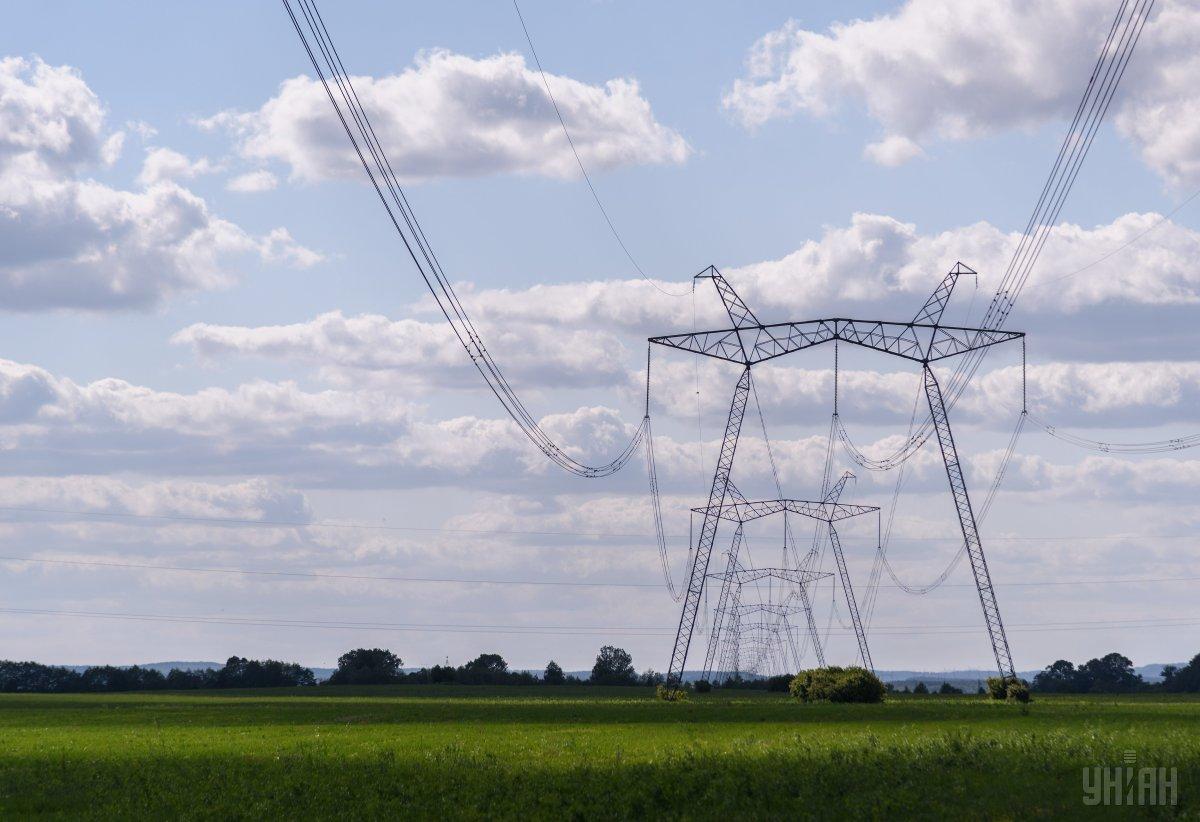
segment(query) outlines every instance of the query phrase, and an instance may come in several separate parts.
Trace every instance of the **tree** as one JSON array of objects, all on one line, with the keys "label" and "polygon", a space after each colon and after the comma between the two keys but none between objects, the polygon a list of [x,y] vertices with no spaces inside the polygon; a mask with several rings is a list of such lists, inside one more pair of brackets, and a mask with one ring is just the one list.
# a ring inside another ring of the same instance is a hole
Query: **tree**
[{"label": "tree", "polygon": [[565,681],[565,676],[562,668],[555,661],[551,660],[547,665],[543,673],[542,682],[548,685],[562,685]]},{"label": "tree", "polygon": [[614,685],[630,685],[636,683],[637,679],[630,654],[623,649],[605,644],[600,650],[592,670],[590,680],[593,684]]},{"label": "tree", "polygon": [[929,692],[928,688],[923,681],[919,681],[913,690],[913,694],[928,694]]},{"label": "tree", "polygon": [[501,655],[492,653],[484,653],[462,666],[459,681],[472,684],[503,684],[509,679],[508,665]]},{"label": "tree", "polygon": [[1090,681],[1085,672],[1077,669],[1069,660],[1057,660],[1035,676],[1032,685],[1033,690],[1042,692],[1059,693],[1083,692],[1089,689]]},{"label": "tree", "polygon": [[1080,671],[1088,680],[1090,691],[1111,693],[1135,690],[1143,684],[1141,676],[1135,673],[1130,659],[1118,653],[1114,652],[1097,659],[1090,660],[1081,667]]},{"label": "tree", "polygon": [[358,684],[388,684],[400,681],[403,675],[401,670],[403,663],[402,659],[389,650],[376,648],[370,649],[359,648],[341,655],[338,660],[338,667],[329,678],[328,684],[335,685]]},{"label": "tree", "polygon": [[1163,675],[1164,679],[1163,684],[1164,689],[1173,692],[1195,692],[1200,691],[1200,654],[1197,654],[1191,661],[1182,667],[1177,669],[1172,666],[1167,667],[1172,669],[1169,676],[1166,668],[1164,668]]},{"label": "tree", "polygon": [[638,683],[645,686],[655,686],[665,682],[665,676],[655,671],[651,668],[649,668],[638,677]]},{"label": "tree", "polygon": [[228,659],[224,668],[216,672],[213,682],[213,687],[222,688],[289,687],[315,685],[315,678],[312,671],[295,663],[285,663],[274,660],[254,660],[233,656]]},{"label": "tree", "polygon": [[943,682],[938,691],[939,694],[944,695],[962,694],[963,690],[950,684],[949,682]]}]

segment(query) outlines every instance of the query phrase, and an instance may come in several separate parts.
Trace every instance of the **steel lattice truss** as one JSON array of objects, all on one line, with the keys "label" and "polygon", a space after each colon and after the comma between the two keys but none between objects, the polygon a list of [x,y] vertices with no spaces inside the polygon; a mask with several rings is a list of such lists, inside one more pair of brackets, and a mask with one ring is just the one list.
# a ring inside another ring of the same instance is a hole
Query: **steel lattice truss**
[{"label": "steel lattice truss", "polygon": [[[949,271],[911,322],[832,318],[763,325],[713,265],[695,277],[712,280],[730,318],[732,328],[649,338],[649,343],[684,350],[743,366],[733,397],[707,505],[695,510],[703,516],[667,677],[669,683],[680,683],[720,521],[738,522],[735,540],[740,540],[742,522],[781,511],[811,516],[829,523],[830,536],[855,625],[860,624],[834,522],[851,515],[855,506],[795,500],[746,501],[729,482],[750,390],[753,365],[828,343],[845,342],[922,364],[926,394],[969,558],[1000,676],[1015,679],[1010,651],[944,403],[931,363],[1025,337],[1021,332],[942,325],[940,321],[960,275],[976,273],[959,262]],[[732,584],[728,575],[736,566],[736,551],[731,551],[721,599],[741,588]],[[864,665],[870,666],[870,657],[861,627],[857,632]]]}]

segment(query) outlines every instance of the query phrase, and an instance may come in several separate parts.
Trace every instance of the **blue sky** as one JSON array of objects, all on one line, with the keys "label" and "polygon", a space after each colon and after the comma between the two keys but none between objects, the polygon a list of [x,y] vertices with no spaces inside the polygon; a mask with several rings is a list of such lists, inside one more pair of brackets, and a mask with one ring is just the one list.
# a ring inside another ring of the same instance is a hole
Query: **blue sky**
[{"label": "blue sky", "polygon": [[[99,564],[0,560],[9,608],[56,613],[0,613],[4,655],[70,663],[269,655],[323,665],[354,644],[387,645],[416,665],[498,650],[514,665],[586,667],[602,641],[628,646],[639,668],[665,666],[677,610],[662,586],[638,461],[608,481],[559,477],[514,431],[431,310],[420,280],[335,130],[283,8],[269,3],[55,5],[15,9],[0,36],[0,444],[0,556]],[[1116,5],[1106,0],[1024,4],[917,0],[904,4],[526,2],[522,8],[565,115],[608,210],[642,267],[675,291],[715,262],[767,322],[832,314],[908,318],[956,259],[980,270],[979,286],[963,281],[950,314],[978,318],[1027,218]],[[638,420],[645,337],[721,321],[714,294],[666,298],[635,275],[592,202],[540,88],[510,3],[447,3],[429,7],[344,2],[322,10],[441,259],[531,407],[583,457],[601,459]],[[1162,1],[1011,326],[1030,331],[1030,405],[1041,419],[1098,439],[1139,441],[1199,431],[1195,321],[1200,220],[1195,203],[1161,219],[1200,188],[1200,96],[1192,89],[1200,15],[1182,3]],[[1075,450],[1029,427],[984,533],[1019,668],[1120,650],[1140,663],[1191,658],[1195,626],[1113,627],[1192,617],[1188,581],[1130,582],[1200,576],[1194,508],[1200,465],[1191,451],[1132,458]],[[655,352],[656,432],[675,576],[682,575],[689,506],[700,504],[734,378],[727,369]],[[990,657],[966,566],[925,598],[879,589],[874,662],[889,668],[987,667]],[[788,495],[814,496],[828,428],[831,363],[824,353],[763,370],[758,386]],[[935,577],[954,553],[955,525],[936,454],[923,450],[899,505],[889,555],[914,584]],[[974,488],[986,489],[1019,407],[1019,352],[994,355],[955,413]],[[904,433],[917,377],[867,355],[845,355],[842,412],[856,440],[879,451]],[[568,588],[345,579],[338,576],[613,582],[647,587]],[[749,429],[737,475],[748,493],[771,493],[762,439]],[[111,566],[239,568],[336,575],[296,580]],[[873,553],[873,526],[846,535],[854,577],[865,587]],[[823,590],[818,610],[831,629],[829,660],[849,662],[854,648]],[[387,527],[238,526],[144,516],[364,524]],[[855,502],[888,504],[894,477],[860,474]],[[751,538],[769,556],[779,538],[767,528]],[[1130,244],[1068,280],[1052,281]]]}]

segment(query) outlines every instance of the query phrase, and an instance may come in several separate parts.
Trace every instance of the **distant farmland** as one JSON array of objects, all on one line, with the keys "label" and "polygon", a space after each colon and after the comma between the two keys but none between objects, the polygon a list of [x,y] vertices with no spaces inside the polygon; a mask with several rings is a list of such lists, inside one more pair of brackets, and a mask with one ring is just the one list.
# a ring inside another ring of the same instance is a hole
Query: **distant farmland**
[{"label": "distant farmland", "polygon": [[1182,696],[1040,697],[1026,709],[977,697],[891,697],[885,705],[800,705],[781,695],[758,692],[701,695],[683,704],[663,704],[641,689],[399,686],[242,692],[0,696],[0,816],[220,818],[405,816],[591,818],[888,817],[896,814],[1011,818],[1081,816],[1097,810],[1082,805],[1082,769],[1095,765],[1118,766],[1130,750],[1139,764],[1178,768],[1178,808],[1134,811],[1197,814],[1195,791],[1200,782],[1200,700]]}]

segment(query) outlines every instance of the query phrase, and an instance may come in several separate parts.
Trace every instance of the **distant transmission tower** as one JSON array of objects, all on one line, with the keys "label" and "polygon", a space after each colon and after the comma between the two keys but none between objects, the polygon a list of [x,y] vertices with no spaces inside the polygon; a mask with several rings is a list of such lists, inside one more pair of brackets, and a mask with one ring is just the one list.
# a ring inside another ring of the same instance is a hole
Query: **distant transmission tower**
[{"label": "distant transmission tower", "polygon": [[[792,514],[819,521],[826,525],[858,645],[859,655],[865,667],[874,669],[850,577],[834,522],[878,512],[879,507],[841,504],[839,500],[847,481],[855,476],[847,471],[828,492],[822,501],[783,499],[748,502],[732,482],[727,485],[731,502],[721,505],[715,517],[737,524],[724,573],[708,575],[722,582],[705,661],[704,674],[706,679],[712,674],[723,625],[739,625],[741,617],[748,611],[757,611],[769,616],[774,615],[790,629],[785,618],[794,613],[805,613],[812,644],[820,664],[824,665],[823,650],[813,615],[808,589],[809,583],[831,575],[814,573],[811,568],[743,568],[737,555],[746,523],[777,514]],[[744,584],[766,578],[775,579],[795,584],[794,590],[802,603],[796,607],[777,603],[741,604],[741,589]],[[708,508],[696,508],[693,512],[708,515]],[[771,627],[776,635],[782,625],[777,624]]]},{"label": "distant transmission tower", "polygon": [[[976,273],[959,262],[952,268],[910,323],[836,318],[763,325],[714,266],[710,266],[694,278],[712,280],[734,327],[730,328],[649,338],[649,342],[737,364],[743,367],[734,391],[707,505],[699,510],[703,516],[667,677],[668,684],[681,683],[718,527],[731,496],[730,476],[751,386],[751,370],[754,365],[819,345],[841,341],[922,364],[925,392],[971,565],[998,671],[1004,679],[1015,679],[1014,666],[940,387],[931,367],[933,363],[1009,341],[1023,340],[1024,333],[992,329],[941,325],[941,319],[959,275]],[[864,663],[870,665],[863,638]]]}]

